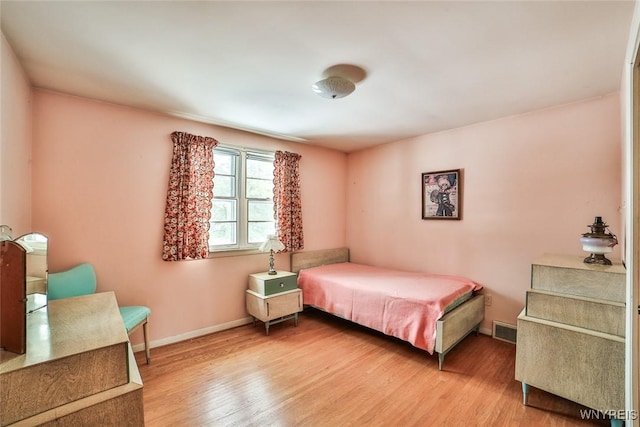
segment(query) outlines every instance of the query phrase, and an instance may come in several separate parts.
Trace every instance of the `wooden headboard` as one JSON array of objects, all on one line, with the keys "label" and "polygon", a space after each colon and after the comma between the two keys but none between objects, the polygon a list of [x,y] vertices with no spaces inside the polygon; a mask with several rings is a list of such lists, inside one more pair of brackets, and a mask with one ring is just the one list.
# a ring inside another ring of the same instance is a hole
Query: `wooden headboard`
[{"label": "wooden headboard", "polygon": [[302,269],[329,264],[345,262],[349,261],[349,248],[336,248],[334,249],[328,249],[311,251],[295,252],[291,254],[291,271],[297,274]]}]

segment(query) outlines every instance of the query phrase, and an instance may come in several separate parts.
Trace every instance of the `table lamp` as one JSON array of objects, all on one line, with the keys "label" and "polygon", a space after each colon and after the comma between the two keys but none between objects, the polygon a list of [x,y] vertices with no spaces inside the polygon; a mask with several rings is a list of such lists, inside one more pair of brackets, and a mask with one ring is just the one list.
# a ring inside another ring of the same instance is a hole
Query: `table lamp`
[{"label": "table lamp", "polygon": [[604,254],[612,252],[614,246],[618,244],[617,236],[607,232],[608,225],[604,222],[600,216],[596,216],[593,224],[589,225],[591,229],[591,233],[584,233],[580,239],[584,251],[592,254],[583,260],[584,262],[589,264],[610,265],[612,264],[610,260],[606,258]]},{"label": "table lamp", "polygon": [[268,274],[273,275],[277,274],[277,273],[274,267],[274,256],[273,258],[274,251],[279,251],[285,249],[285,247],[283,243],[279,241],[277,237],[273,235],[269,235],[266,241],[260,246],[259,250],[263,252],[270,252],[269,261],[269,269]]}]

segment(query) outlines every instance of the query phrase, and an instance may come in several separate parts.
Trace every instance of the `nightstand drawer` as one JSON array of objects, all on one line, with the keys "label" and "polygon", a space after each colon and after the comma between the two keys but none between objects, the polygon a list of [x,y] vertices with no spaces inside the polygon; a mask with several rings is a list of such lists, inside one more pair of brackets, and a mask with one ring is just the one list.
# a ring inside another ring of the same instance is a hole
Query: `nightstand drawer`
[{"label": "nightstand drawer", "polygon": [[269,275],[265,273],[250,274],[249,278],[249,289],[255,292],[266,296],[297,289],[297,275],[289,272],[280,272],[275,275]]}]

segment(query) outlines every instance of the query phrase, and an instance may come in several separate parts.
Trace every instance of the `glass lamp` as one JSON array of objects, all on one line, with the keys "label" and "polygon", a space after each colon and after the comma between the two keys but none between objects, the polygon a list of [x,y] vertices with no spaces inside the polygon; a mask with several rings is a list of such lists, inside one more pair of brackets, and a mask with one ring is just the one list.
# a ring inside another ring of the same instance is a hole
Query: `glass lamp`
[{"label": "glass lamp", "polygon": [[277,273],[274,267],[274,256],[273,258],[274,251],[279,251],[285,249],[285,247],[283,243],[279,241],[277,237],[273,235],[269,235],[266,241],[260,246],[259,250],[263,252],[270,252],[269,261],[269,269],[268,274],[273,275],[277,274]]},{"label": "glass lamp", "polygon": [[589,225],[592,231],[588,233],[584,233],[580,239],[584,251],[591,255],[584,259],[584,262],[589,264],[612,265],[611,261],[606,258],[605,254],[612,252],[614,246],[618,244],[617,237],[606,230],[608,226],[602,219],[602,217],[596,216],[593,224]]}]

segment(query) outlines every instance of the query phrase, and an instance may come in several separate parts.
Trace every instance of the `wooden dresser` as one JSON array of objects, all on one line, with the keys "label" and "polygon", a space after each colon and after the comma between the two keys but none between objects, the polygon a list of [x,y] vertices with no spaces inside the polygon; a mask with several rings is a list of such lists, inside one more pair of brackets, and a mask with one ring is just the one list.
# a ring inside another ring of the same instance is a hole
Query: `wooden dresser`
[{"label": "wooden dresser", "polygon": [[619,263],[609,266],[585,264],[582,257],[547,255],[532,264],[531,287],[526,296],[526,307],[518,317],[515,378],[523,383],[524,403],[527,404],[529,385],[552,393],[604,413],[624,410],[625,310],[625,268]]},{"label": "wooden dresser", "polygon": [[39,425],[73,426],[86,425],[116,425],[139,426],[144,425],[142,394],[142,383],[113,291],[50,301],[46,307],[29,314],[27,318],[27,352],[21,355],[0,350],[0,425],[30,426]]}]

